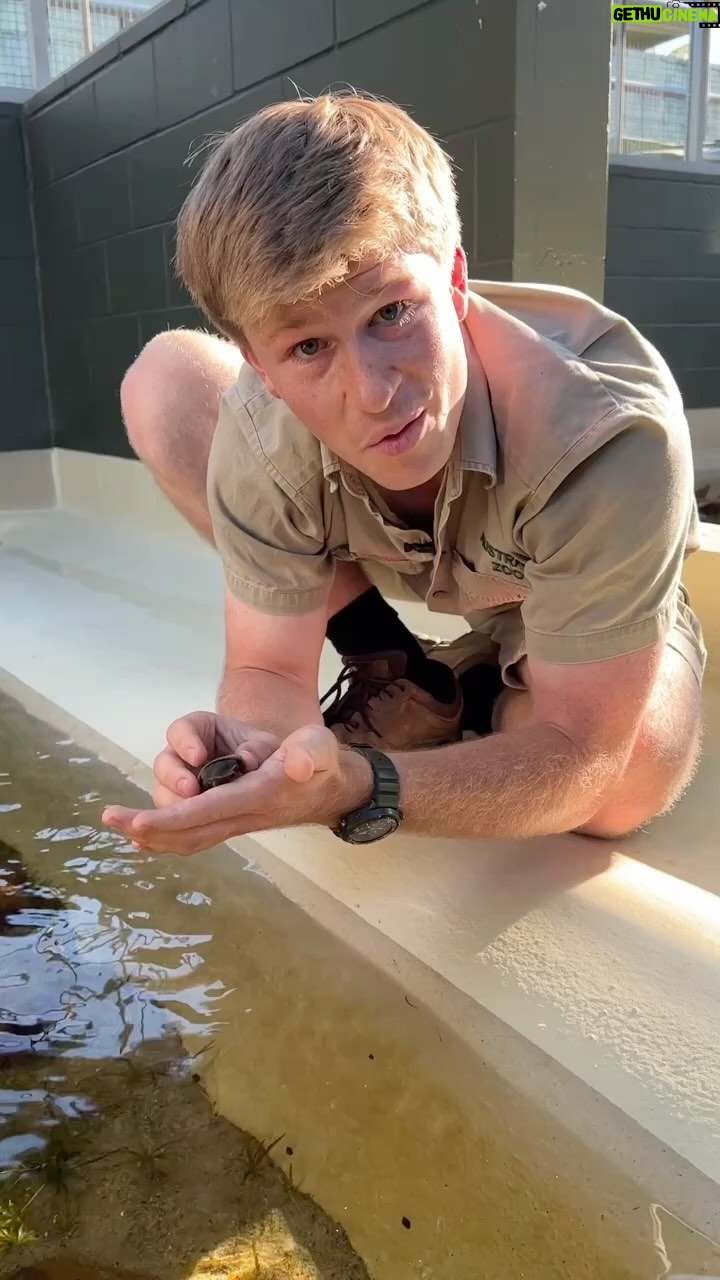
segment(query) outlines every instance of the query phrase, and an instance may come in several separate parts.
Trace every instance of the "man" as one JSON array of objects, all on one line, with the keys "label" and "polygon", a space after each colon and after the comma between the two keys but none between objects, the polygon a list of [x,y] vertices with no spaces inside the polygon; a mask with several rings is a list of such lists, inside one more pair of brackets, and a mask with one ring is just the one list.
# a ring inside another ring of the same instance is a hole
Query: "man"
[{"label": "man", "polygon": [[[678,389],[662,357],[628,322],[572,289],[467,281],[451,166],[435,140],[393,105],[356,95],[327,95],[265,109],[219,142],[186,202],[178,224],[178,267],[191,294],[227,340],[187,331],[155,338],[126,376],[121,397],[130,440],[172,502],[217,548],[226,569],[226,661],[216,714],[196,712],[174,723],[156,765],[155,811],[108,809],[105,819],[148,851],[194,852],[241,833],[279,826],[320,823],[355,844],[397,829],[444,836],[518,838],[576,830],[603,837],[621,836],[671,806],[689,781],[698,752],[704,644],[681,581],[684,558],[697,546],[698,525],[689,434]],[[430,610],[464,617],[470,629],[458,644],[429,650],[403,626],[390,600],[426,600]],[[344,679],[321,714],[317,666],[326,636],[345,662]],[[245,776],[202,793],[196,771],[209,759],[229,752],[243,759]]]}]

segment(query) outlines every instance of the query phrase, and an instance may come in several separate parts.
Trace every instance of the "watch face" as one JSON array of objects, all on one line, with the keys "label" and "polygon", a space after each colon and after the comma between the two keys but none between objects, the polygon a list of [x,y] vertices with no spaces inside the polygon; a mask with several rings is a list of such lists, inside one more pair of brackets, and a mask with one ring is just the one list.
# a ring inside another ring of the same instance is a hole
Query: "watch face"
[{"label": "watch face", "polygon": [[381,839],[393,833],[399,825],[398,820],[393,814],[381,814],[362,819],[353,824],[349,832],[349,838],[353,844],[371,843]]}]

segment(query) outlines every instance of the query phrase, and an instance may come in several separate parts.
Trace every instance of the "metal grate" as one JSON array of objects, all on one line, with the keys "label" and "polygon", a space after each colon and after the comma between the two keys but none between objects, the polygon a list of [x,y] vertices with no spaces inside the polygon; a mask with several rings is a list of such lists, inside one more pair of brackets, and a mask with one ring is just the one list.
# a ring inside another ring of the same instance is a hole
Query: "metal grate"
[{"label": "metal grate", "polygon": [[131,3],[101,3],[96,0],[48,0],[48,16],[50,40],[50,70],[52,78],[59,75],[87,54],[128,26],[157,4],[159,0],[135,0]]},{"label": "metal grate", "polygon": [[709,57],[707,111],[705,126],[705,138],[703,150],[703,159],[720,162],[720,29],[708,30],[709,40]]},{"label": "metal grate", "polygon": [[[58,76],[93,50],[130,25],[164,0],[72,0],[47,0],[50,78]],[[0,86],[20,89],[38,87],[33,82],[29,25],[29,0],[0,0]]]},{"label": "metal grate", "polygon": [[25,0],[0,0],[0,86],[23,89],[32,87],[32,78],[27,27],[27,16]]},{"label": "metal grate", "polygon": [[86,53],[80,5],[69,0],[51,0],[48,6],[48,15],[50,58],[50,72],[51,78],[58,76],[82,57]]},{"label": "metal grate", "polygon": [[621,153],[664,152],[681,157],[685,156],[690,94],[690,38],[687,34],[668,39],[665,31],[660,38],[655,31],[622,27],[617,23],[614,28],[613,77],[611,104],[611,135],[615,141],[615,149]]}]

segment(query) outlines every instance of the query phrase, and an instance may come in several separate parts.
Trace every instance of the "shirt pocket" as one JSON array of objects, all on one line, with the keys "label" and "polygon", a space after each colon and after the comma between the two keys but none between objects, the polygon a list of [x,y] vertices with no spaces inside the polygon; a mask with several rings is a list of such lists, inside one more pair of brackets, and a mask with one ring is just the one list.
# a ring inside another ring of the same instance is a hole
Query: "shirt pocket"
[{"label": "shirt pocket", "polygon": [[454,551],[452,562],[452,574],[457,585],[463,614],[485,609],[523,602],[529,593],[529,584],[512,573],[503,574],[501,565],[496,569],[490,568],[490,572],[478,570],[462,557],[459,552]]}]

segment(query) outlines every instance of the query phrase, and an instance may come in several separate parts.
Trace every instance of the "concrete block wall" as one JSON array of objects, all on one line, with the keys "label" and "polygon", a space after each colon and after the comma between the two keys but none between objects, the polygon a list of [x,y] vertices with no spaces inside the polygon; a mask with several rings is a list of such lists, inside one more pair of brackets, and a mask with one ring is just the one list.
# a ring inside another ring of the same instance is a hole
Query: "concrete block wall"
[{"label": "concrete block wall", "polygon": [[0,210],[0,451],[46,449],[50,443],[50,428],[45,382],[29,188],[24,152],[21,110],[17,105],[0,103],[0,173],[2,177]]},{"label": "concrete block wall", "polygon": [[612,163],[609,178],[605,303],[628,317],[662,353],[676,376],[688,410],[720,408],[720,165],[717,175]]},{"label": "concrete block wall", "polygon": [[[388,96],[408,107],[444,141],[457,163],[466,247],[476,274],[508,275],[512,257],[512,219],[499,212],[512,198],[514,15],[484,0],[297,0],[170,0],[31,101],[25,116],[32,168],[55,446],[122,455],[130,452],[119,414],[118,389],[124,370],[147,339],[168,326],[202,324],[172,271],[174,220],[194,173],[187,154],[208,135],[231,127],[264,104],[305,93],[346,84]],[[478,169],[485,170],[497,156],[494,195],[478,189]]]}]

